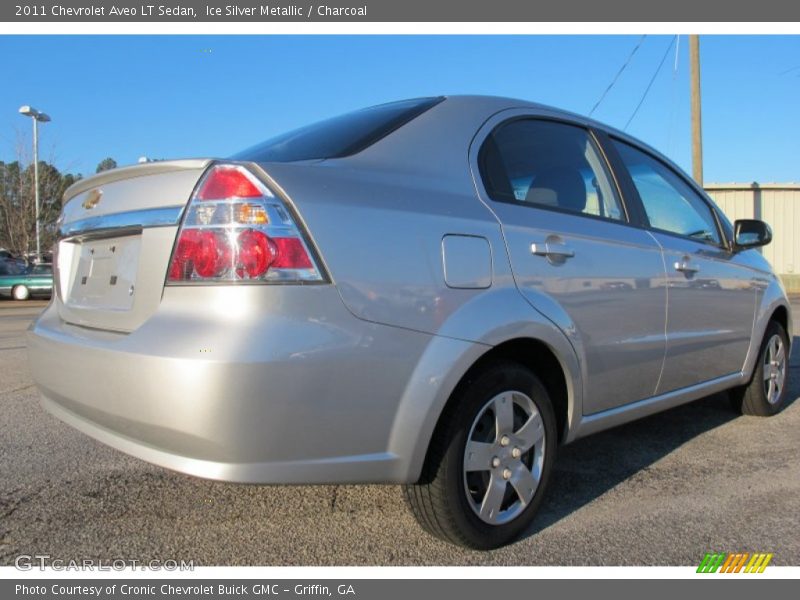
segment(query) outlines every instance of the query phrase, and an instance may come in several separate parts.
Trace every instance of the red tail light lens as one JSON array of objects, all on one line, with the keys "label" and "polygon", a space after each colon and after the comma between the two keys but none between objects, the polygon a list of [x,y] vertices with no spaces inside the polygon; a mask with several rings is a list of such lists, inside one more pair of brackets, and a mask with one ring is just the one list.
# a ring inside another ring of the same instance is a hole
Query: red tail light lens
[{"label": "red tail light lens", "polygon": [[255,230],[246,230],[238,235],[238,250],[237,273],[241,278],[246,274],[248,278],[255,278],[265,274],[274,261],[276,256],[275,245],[263,232]]},{"label": "red tail light lens", "polygon": [[274,238],[273,241],[277,249],[277,256],[272,266],[278,268],[301,269],[307,269],[312,267],[311,261],[300,240],[296,238]]},{"label": "red tail light lens", "polygon": [[196,196],[198,200],[211,200],[233,198],[255,198],[263,195],[256,185],[237,167],[227,166],[214,167],[200,187]]},{"label": "red tail light lens", "polygon": [[215,165],[205,174],[187,207],[170,263],[167,283],[259,281],[263,282],[322,281],[321,273],[311,255],[298,226],[281,200],[241,165]]},{"label": "red tail light lens", "polygon": [[231,264],[231,248],[225,237],[215,232],[196,229],[189,229],[181,232],[170,269],[170,279],[181,280],[194,273],[201,277],[206,278],[220,276]]}]

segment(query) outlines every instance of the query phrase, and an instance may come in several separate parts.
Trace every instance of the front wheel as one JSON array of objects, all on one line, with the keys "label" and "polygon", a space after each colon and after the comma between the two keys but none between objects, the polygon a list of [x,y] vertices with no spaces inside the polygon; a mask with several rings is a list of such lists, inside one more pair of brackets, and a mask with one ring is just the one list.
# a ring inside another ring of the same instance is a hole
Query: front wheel
[{"label": "front wheel", "polygon": [[788,396],[787,390],[788,377],[789,345],[788,335],[780,323],[772,320],[768,326],[761,347],[753,377],[748,385],[731,390],[730,397],[734,409],[746,415],[761,416],[770,416],[779,412],[784,406]]},{"label": "front wheel", "polygon": [[482,369],[458,388],[432,438],[420,482],[406,487],[406,496],[413,513],[427,531],[451,543],[482,550],[497,548],[513,541],[530,525],[543,498],[555,456],[557,435],[555,417],[548,393],[538,378],[529,370],[515,363],[499,362]]},{"label": "front wheel", "polygon": [[19,286],[14,287],[12,291],[12,295],[15,300],[22,301],[29,299],[30,295],[30,291],[26,286],[22,285],[17,285]]}]

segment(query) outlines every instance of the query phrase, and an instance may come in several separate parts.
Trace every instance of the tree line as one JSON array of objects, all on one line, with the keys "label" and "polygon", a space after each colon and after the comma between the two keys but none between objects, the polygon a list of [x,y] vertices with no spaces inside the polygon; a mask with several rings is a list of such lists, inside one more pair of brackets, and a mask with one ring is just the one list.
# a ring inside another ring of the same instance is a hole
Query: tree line
[{"label": "tree line", "polygon": [[[36,246],[36,237],[34,167],[33,162],[24,166],[20,160],[6,163],[0,160],[0,249],[6,249],[18,257],[35,252]],[[57,238],[57,220],[60,212],[63,195],[67,188],[82,178],[82,174],[64,173],[46,161],[39,161],[40,226],[41,252],[49,252]],[[96,172],[116,168],[118,163],[112,158],[106,158],[97,165]]]}]

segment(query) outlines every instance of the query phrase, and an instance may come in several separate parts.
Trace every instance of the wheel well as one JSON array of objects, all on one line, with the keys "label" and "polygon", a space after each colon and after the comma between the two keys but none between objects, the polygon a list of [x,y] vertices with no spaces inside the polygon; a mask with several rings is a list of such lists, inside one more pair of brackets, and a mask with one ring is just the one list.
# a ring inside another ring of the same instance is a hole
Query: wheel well
[{"label": "wheel well", "polygon": [[560,442],[564,435],[567,420],[568,400],[568,390],[564,373],[560,363],[550,348],[541,341],[529,338],[521,338],[504,342],[494,347],[479,358],[469,369],[460,380],[443,411],[439,419],[440,424],[444,417],[452,408],[451,401],[457,395],[456,391],[470,380],[471,375],[489,363],[499,360],[508,360],[519,364],[531,370],[540,379],[547,390],[553,405]]},{"label": "wheel well", "polygon": [[772,314],[770,318],[771,321],[774,320],[781,324],[786,332],[788,337],[791,345],[792,336],[792,332],[788,331],[788,312],[785,306],[778,306]]}]

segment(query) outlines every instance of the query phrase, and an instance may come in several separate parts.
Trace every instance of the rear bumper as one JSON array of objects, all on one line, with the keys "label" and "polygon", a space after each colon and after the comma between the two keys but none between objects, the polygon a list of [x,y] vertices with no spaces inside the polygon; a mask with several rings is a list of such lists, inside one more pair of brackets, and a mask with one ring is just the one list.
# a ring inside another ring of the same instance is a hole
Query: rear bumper
[{"label": "rear bumper", "polygon": [[244,286],[197,288],[167,288],[157,311],[138,330],[125,334],[94,330],[63,323],[53,302],[28,331],[29,362],[46,409],[65,422],[104,443],[149,462],[192,475],[219,480],[256,483],[319,483],[404,482],[411,477],[408,458],[389,451],[399,403],[432,336],[370,323],[354,318],[345,308],[333,286]]}]

